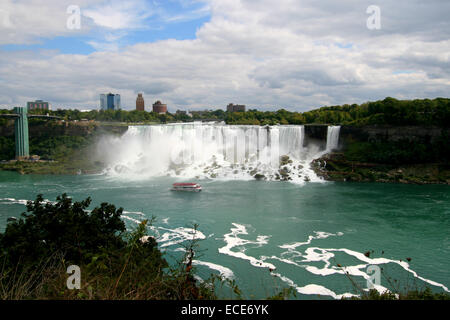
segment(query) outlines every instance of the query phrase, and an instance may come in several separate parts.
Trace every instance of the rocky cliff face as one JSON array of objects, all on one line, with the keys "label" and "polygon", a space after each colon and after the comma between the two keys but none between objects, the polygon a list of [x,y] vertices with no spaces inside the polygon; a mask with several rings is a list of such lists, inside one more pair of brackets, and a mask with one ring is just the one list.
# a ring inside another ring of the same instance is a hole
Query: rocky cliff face
[{"label": "rocky cliff face", "polygon": [[427,184],[450,184],[450,169],[448,147],[447,141],[450,133],[449,128],[410,126],[398,127],[388,126],[365,126],[361,127],[347,126],[341,126],[339,143],[340,147],[339,152],[328,154],[314,161],[313,167],[317,174],[327,180],[340,181],[381,182]]},{"label": "rocky cliff face", "polygon": [[324,149],[326,145],[327,135],[328,126],[326,125],[305,125],[305,134],[304,145],[309,145],[307,144],[313,143],[317,144],[323,149]]},{"label": "rocky cliff face", "polygon": [[402,127],[400,126],[365,126],[361,127],[347,126],[342,126],[341,129],[340,139],[342,143],[354,141],[367,142],[379,142],[384,141],[391,142],[408,140],[409,141],[424,143],[433,143],[444,134],[449,132],[448,128],[431,127],[409,126]]},{"label": "rocky cliff face", "polygon": [[[353,126],[342,126],[340,133],[340,146],[344,146],[353,142],[384,142],[411,141],[421,143],[433,143],[443,135],[450,133],[449,128],[412,126],[363,126],[359,127]],[[305,125],[305,145],[312,142],[323,146],[326,144],[327,134],[327,125]]]}]

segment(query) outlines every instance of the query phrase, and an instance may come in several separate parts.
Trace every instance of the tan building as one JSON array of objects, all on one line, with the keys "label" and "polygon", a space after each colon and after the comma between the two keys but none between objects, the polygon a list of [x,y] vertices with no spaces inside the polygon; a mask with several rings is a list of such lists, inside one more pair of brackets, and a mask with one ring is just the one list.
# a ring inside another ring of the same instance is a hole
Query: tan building
[{"label": "tan building", "polygon": [[167,106],[166,104],[162,104],[161,101],[157,100],[153,105],[153,112],[160,114],[164,114],[167,113]]},{"label": "tan building", "polygon": [[137,98],[136,101],[136,110],[140,111],[144,111],[145,109],[145,104],[144,99],[142,93],[139,93]]}]

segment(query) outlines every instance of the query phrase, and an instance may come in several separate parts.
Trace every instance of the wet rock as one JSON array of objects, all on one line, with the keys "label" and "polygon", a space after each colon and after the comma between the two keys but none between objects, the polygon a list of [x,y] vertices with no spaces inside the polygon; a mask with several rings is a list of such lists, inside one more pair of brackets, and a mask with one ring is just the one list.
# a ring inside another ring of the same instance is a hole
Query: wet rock
[{"label": "wet rock", "polygon": [[284,178],[282,179],[287,179],[287,177],[289,177],[290,170],[289,172],[288,168],[284,167],[286,168],[284,168],[280,170],[279,171],[280,176]]},{"label": "wet rock", "polygon": [[266,179],[265,175],[261,174],[255,174],[254,177],[256,180],[262,180]]},{"label": "wet rock", "polygon": [[290,161],[290,157],[286,155],[284,155],[280,157],[280,166],[282,166],[286,165],[290,163],[293,163],[291,162],[293,161],[289,162]]}]

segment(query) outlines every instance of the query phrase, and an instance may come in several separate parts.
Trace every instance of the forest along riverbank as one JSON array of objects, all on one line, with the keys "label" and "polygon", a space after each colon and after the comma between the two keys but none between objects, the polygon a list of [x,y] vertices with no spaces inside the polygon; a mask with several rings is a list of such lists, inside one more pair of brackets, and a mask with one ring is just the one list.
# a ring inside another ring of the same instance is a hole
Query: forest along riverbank
[{"label": "forest along riverbank", "polygon": [[369,126],[341,126],[340,143],[338,152],[327,154],[313,161],[313,167],[317,174],[326,180],[339,181],[380,182],[415,184],[450,184],[450,133],[449,128],[433,126],[392,126],[373,125]]}]

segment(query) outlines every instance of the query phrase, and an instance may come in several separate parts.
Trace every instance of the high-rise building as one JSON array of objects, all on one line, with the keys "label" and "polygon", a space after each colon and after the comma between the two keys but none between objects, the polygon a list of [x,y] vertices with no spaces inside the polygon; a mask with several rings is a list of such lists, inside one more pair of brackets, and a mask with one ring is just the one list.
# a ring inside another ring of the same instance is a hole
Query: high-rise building
[{"label": "high-rise building", "polygon": [[106,110],[107,108],[107,101],[106,94],[100,94],[100,109],[102,110]]},{"label": "high-rise building", "polygon": [[30,110],[51,110],[51,104],[47,103],[49,102],[45,102],[42,100],[37,100],[33,102],[27,102],[27,109]]},{"label": "high-rise building", "polygon": [[101,110],[116,110],[121,109],[121,99],[119,94],[115,94],[109,93],[107,94],[100,94],[100,106]]},{"label": "high-rise building", "polygon": [[114,109],[116,110],[121,109],[121,96],[119,94],[115,94],[114,97]]},{"label": "high-rise building", "polygon": [[245,112],[246,110],[246,106],[244,105],[235,105],[231,103],[227,106],[227,112]]},{"label": "high-rise building", "polygon": [[144,111],[145,109],[145,104],[144,99],[142,95],[142,93],[138,93],[138,96],[136,100],[136,110],[140,111]]},{"label": "high-rise building", "polygon": [[162,104],[161,101],[157,100],[153,105],[153,112],[160,114],[164,114],[167,113],[167,106],[166,104]]}]

